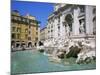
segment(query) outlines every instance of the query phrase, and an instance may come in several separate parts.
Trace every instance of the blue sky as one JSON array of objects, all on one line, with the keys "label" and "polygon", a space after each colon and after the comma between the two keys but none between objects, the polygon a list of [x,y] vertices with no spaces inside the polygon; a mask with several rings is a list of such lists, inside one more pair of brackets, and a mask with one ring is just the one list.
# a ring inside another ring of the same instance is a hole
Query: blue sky
[{"label": "blue sky", "polygon": [[35,16],[37,20],[41,22],[40,27],[42,28],[46,26],[48,16],[53,12],[53,4],[51,3],[45,3],[41,2],[43,3],[39,2],[35,2],[21,1],[17,1],[13,0],[11,4],[11,10],[17,10],[21,13],[20,14],[24,16],[28,13],[33,16]]}]

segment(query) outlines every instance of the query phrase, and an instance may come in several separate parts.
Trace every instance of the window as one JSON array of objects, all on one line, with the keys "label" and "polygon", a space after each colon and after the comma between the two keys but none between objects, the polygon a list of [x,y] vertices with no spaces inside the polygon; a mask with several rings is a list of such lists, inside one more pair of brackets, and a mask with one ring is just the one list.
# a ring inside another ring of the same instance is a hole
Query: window
[{"label": "window", "polygon": [[14,27],[12,27],[12,31],[15,31],[16,28]]},{"label": "window", "polygon": [[36,32],[36,35],[38,35],[38,32]]},{"label": "window", "polygon": [[28,32],[28,29],[25,29],[25,32]]},{"label": "window", "polygon": [[35,40],[38,41],[38,37],[36,37]]},{"label": "window", "polygon": [[36,30],[38,30],[38,27],[36,27]]},{"label": "window", "polygon": [[29,30],[29,34],[31,34],[31,32]]},{"label": "window", "polygon": [[17,17],[14,16],[14,19],[17,20]]},{"label": "window", "polygon": [[16,36],[13,32],[12,37],[13,40],[14,38],[15,40]]},{"label": "window", "polygon": [[17,28],[17,32],[20,32],[21,30],[21,28]]},{"label": "window", "polygon": [[29,38],[28,37],[27,33],[25,36],[25,39]]},{"label": "window", "polygon": [[20,34],[17,34],[17,39],[20,39]]},{"label": "window", "polygon": [[28,40],[31,40],[31,37],[28,37]]}]

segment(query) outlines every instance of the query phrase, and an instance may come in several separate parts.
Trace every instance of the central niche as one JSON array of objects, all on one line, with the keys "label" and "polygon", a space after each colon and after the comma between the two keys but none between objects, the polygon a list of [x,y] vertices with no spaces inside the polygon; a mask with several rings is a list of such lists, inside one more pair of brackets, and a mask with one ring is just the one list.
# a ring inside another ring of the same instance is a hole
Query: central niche
[{"label": "central niche", "polygon": [[66,14],[65,21],[68,25],[70,29],[70,31],[72,31],[72,27],[73,19],[71,14],[68,14],[67,16]]}]

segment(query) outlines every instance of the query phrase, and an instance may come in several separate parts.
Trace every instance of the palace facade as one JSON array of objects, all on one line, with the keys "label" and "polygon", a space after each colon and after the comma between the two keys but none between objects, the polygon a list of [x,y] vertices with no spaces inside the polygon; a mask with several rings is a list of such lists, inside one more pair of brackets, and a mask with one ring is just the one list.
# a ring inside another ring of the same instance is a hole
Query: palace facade
[{"label": "palace facade", "polygon": [[52,41],[57,40],[59,41],[61,39],[66,39],[64,40],[70,39],[74,40],[87,39],[94,39],[95,41],[96,29],[96,8],[95,6],[83,5],[79,5],[63,4],[55,4],[54,7],[54,11],[48,18],[48,22],[47,27],[48,33],[47,37],[48,41]]},{"label": "palace facade", "polygon": [[11,16],[11,46],[13,46],[15,48],[19,48],[23,46],[24,45],[26,47],[31,47],[35,46],[35,42],[36,44],[40,39],[39,35],[40,37],[40,32],[39,21],[36,20],[35,17],[28,14],[25,16],[21,16],[17,10],[13,10],[15,11],[12,11]]},{"label": "palace facade", "polygon": [[41,42],[45,42],[47,40],[47,36],[48,30],[47,32],[47,27],[45,27],[41,29],[40,32],[40,40]]}]

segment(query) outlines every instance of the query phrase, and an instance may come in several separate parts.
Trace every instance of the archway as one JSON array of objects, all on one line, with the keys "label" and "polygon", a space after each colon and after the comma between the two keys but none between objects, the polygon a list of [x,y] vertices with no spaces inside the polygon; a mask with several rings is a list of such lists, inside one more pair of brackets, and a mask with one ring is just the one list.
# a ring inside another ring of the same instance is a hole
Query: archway
[{"label": "archway", "polygon": [[16,48],[19,48],[21,45],[20,41],[16,41]]},{"label": "archway", "polygon": [[[67,16],[66,14],[65,21],[68,25],[70,29],[70,31],[72,31],[72,27],[73,19],[71,14],[68,14]],[[65,25],[65,27],[66,27],[66,26]]]},{"label": "archway", "polygon": [[11,41],[11,47],[15,47],[15,41]]},{"label": "archway", "polygon": [[29,42],[28,45],[28,47],[32,47],[32,42]]},{"label": "archway", "polygon": [[68,14],[65,16],[65,20],[64,18],[65,22],[64,20],[65,32],[66,33],[65,36],[66,34],[65,38],[68,38],[68,35],[69,37],[72,31],[72,25],[73,21],[72,14]]}]

